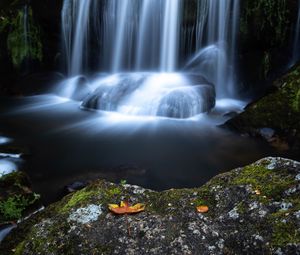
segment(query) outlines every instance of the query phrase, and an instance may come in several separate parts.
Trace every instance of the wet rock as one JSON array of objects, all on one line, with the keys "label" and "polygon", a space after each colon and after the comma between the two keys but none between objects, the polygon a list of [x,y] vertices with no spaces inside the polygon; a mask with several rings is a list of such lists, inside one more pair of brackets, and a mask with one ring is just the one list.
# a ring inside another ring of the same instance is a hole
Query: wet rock
[{"label": "wet rock", "polygon": [[160,116],[174,118],[189,118],[198,115],[198,114],[210,111],[215,105],[215,91],[213,86],[207,85],[197,85],[199,86],[184,87],[173,90],[163,97],[160,102],[158,108],[157,115]]},{"label": "wet rock", "polygon": [[[0,250],[1,254],[11,254],[16,250],[21,254],[54,254],[214,254],[276,254],[280,252],[284,254],[296,254],[300,252],[300,210],[299,188],[291,192],[285,192],[291,188],[300,184],[297,177],[300,173],[300,163],[295,161],[281,158],[265,158],[247,166],[239,168],[217,176],[200,188],[178,190],[174,189],[158,192],[131,185],[118,185],[100,180],[95,182],[83,189],[69,195],[23,223],[6,238]],[[139,202],[146,203],[146,211],[135,215],[121,216],[113,215],[107,208],[107,203],[117,203],[122,200],[127,200],[133,204]],[[208,213],[197,213],[196,206],[206,204],[209,208]]]},{"label": "wet rock", "polygon": [[239,114],[237,112],[233,111],[231,112],[226,113],[223,115],[224,117],[233,118],[235,117]]},{"label": "wet rock", "polygon": [[227,126],[242,133],[247,133],[251,135],[264,137],[272,146],[281,151],[285,151],[289,150],[297,158],[299,158],[300,152],[300,65],[299,65],[292,69],[284,76],[273,83],[274,90],[264,97],[249,105],[243,113],[232,119],[227,122]]},{"label": "wet rock", "polygon": [[270,141],[270,140],[275,134],[275,130],[271,128],[261,128],[259,131],[260,135],[265,139],[268,141]]},{"label": "wet rock", "polygon": [[67,193],[71,193],[77,191],[86,187],[89,183],[88,181],[76,181],[70,184],[65,187],[65,190]]}]

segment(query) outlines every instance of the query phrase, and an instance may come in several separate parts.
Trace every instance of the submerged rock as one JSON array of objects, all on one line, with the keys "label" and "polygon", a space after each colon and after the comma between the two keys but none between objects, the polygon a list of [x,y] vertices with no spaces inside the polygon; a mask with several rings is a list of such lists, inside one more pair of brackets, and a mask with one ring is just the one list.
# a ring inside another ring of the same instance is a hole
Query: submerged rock
[{"label": "submerged rock", "polygon": [[161,99],[158,107],[157,116],[160,116],[172,118],[180,118],[180,119],[193,117],[201,113],[207,112],[211,110],[215,105],[215,90],[213,86],[207,85],[201,85],[197,86],[185,87],[173,90],[167,94]]},{"label": "submerged rock", "polygon": [[[300,191],[299,186],[300,162],[279,158],[266,158],[242,168],[238,168],[227,173],[217,176],[205,185],[199,188],[178,190],[174,189],[161,192],[157,192],[132,185],[118,185],[100,180],[79,191],[69,195],[23,223],[7,238],[0,249],[1,254],[72,254],[252,254],[287,254],[298,254],[300,250]],[[107,203],[117,203],[122,200],[127,200],[133,204],[139,202],[146,204],[146,211],[135,215],[121,216],[113,215],[107,208]],[[200,205],[207,205],[209,209],[208,213],[198,213],[195,207]]]}]

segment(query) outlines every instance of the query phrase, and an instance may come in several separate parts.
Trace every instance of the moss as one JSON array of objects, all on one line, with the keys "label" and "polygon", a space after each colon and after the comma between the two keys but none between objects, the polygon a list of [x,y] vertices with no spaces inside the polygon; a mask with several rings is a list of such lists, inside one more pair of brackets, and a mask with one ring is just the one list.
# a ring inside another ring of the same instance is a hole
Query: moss
[{"label": "moss", "polygon": [[[22,9],[18,10],[16,16],[5,22],[10,24],[10,31],[7,38],[7,47],[11,57],[13,63],[16,68],[20,67],[24,60],[29,59],[41,61],[42,59],[42,46],[39,27],[34,23],[32,10],[30,7],[28,10],[27,23],[25,26],[25,11]],[[27,29],[24,28],[27,26]]]},{"label": "moss", "polygon": [[274,222],[273,223],[272,229],[273,231],[272,236],[271,245],[275,247],[282,247],[290,243],[294,243],[299,244],[300,242],[300,233],[299,229],[295,228],[295,225],[292,223],[286,223],[278,220]]},{"label": "moss", "polygon": [[108,195],[111,196],[119,195],[123,192],[122,191],[120,188],[116,187],[108,190]]},{"label": "moss", "polygon": [[15,255],[22,255],[25,247],[25,243],[26,244],[24,240],[23,242],[19,243],[15,249],[14,254]]},{"label": "moss", "polygon": [[267,198],[278,199],[281,197],[283,192],[294,184],[295,182],[294,178],[288,174],[288,172],[284,170],[280,171],[273,171],[268,169],[262,165],[251,165],[244,168],[238,176],[231,182],[235,185],[252,185],[253,189],[258,189],[261,193],[261,197],[266,196]]},{"label": "moss", "polygon": [[84,189],[72,194],[72,195],[66,204],[62,207],[60,211],[62,212],[66,212],[72,208],[79,205],[80,204],[87,202],[87,199],[94,193],[91,191],[86,191],[86,189]]},{"label": "moss", "polygon": [[[294,130],[298,131],[299,140],[300,122],[300,64],[286,75],[274,82],[274,90],[268,95],[247,107],[246,111],[234,119],[230,120],[228,124],[243,132],[250,132],[248,130],[266,127],[273,128],[278,134],[289,136],[294,133]],[[292,141],[297,141],[294,137]]]},{"label": "moss", "polygon": [[239,214],[243,214],[242,215],[246,213],[248,209],[246,203],[242,201],[243,202],[238,203],[237,206],[237,211]]}]

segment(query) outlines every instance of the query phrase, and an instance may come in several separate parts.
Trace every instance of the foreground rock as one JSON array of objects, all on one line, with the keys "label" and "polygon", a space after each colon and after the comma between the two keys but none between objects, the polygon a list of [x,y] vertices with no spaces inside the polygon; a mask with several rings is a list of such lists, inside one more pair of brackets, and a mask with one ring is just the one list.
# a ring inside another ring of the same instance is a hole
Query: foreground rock
[{"label": "foreground rock", "polygon": [[[265,97],[252,104],[246,109],[244,113],[229,121],[227,125],[241,132],[244,132],[253,135],[258,135],[265,138],[276,148],[282,151],[286,151],[289,150],[299,157],[300,149],[300,65],[298,65],[282,78],[274,82],[274,91]],[[267,137],[265,134],[267,129],[273,132],[268,132]]]},{"label": "foreground rock", "polygon": [[[201,188],[176,190],[157,192],[130,185],[118,185],[102,181],[98,181],[78,192],[68,195],[59,202],[51,205],[44,211],[21,224],[4,242],[0,250],[0,254],[158,254],[300,254],[300,163],[282,158],[265,158],[251,165],[217,176]],[[133,203],[142,202],[146,204],[145,212],[129,216],[115,216],[107,210],[107,203],[116,203],[121,200],[129,200]],[[209,205],[209,212],[201,214],[194,209],[198,205]]]}]

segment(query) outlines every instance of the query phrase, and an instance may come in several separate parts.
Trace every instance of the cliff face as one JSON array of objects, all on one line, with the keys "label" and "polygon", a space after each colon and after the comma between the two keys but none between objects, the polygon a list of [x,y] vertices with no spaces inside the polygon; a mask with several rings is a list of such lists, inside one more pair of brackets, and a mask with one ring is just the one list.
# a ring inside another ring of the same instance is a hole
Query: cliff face
[{"label": "cliff face", "polygon": [[[199,188],[157,192],[126,184],[117,185],[103,181],[97,181],[83,189],[67,196],[60,201],[51,205],[42,212],[21,223],[3,243],[0,249],[1,254],[112,254],[270,254],[298,254],[300,250],[300,163],[282,158],[266,158],[252,164],[215,177],[205,185]],[[107,207],[108,203],[118,203],[122,200],[127,200],[134,204],[140,202],[146,205],[145,211],[135,215],[119,216],[112,214]],[[208,206],[209,210],[205,213],[198,213],[195,208],[200,205]]]}]

